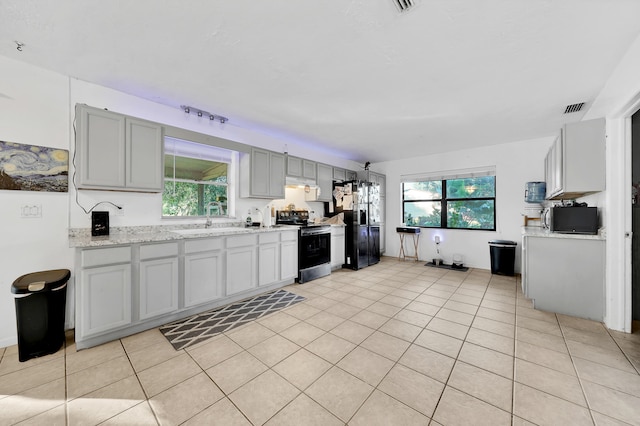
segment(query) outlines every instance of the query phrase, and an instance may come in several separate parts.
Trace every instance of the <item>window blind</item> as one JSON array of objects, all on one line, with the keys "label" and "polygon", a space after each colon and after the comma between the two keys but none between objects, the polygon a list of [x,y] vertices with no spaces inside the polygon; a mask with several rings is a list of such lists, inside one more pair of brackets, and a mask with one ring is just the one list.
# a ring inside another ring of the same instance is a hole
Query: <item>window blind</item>
[{"label": "window blind", "polygon": [[175,156],[192,158],[218,162],[231,163],[232,161],[233,151],[209,145],[202,144],[169,137],[165,137],[165,154],[169,154]]},{"label": "window blind", "polygon": [[400,177],[400,182],[415,182],[454,179],[460,179],[474,177],[495,176],[496,172],[496,166],[482,166],[482,167],[462,169],[439,171],[402,175]]}]

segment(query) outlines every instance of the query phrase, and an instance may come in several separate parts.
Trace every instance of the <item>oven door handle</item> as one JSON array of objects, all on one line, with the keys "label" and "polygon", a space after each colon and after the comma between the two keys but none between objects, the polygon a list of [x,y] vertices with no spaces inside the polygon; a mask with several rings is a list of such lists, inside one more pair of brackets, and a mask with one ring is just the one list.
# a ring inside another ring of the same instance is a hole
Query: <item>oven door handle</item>
[{"label": "oven door handle", "polygon": [[331,233],[330,229],[307,229],[309,228],[301,230],[301,236],[318,235],[325,234],[329,234]]}]

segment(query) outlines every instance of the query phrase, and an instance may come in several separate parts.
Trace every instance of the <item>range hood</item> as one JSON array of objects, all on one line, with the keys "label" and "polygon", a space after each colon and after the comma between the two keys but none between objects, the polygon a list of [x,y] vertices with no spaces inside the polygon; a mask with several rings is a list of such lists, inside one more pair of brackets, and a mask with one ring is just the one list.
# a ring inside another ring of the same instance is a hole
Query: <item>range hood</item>
[{"label": "range hood", "polygon": [[307,187],[312,188],[317,188],[317,184],[315,180],[297,177],[286,176],[285,181],[285,186],[291,188],[305,188]]}]

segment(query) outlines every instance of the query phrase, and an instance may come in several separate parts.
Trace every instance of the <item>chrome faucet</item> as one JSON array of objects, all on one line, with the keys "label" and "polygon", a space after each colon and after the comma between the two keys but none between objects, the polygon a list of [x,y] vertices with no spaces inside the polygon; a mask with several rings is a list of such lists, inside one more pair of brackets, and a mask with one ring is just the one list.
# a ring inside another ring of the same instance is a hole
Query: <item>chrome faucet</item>
[{"label": "chrome faucet", "polygon": [[211,213],[211,207],[215,205],[216,206],[217,206],[221,203],[218,202],[210,202],[205,206],[206,212],[206,217],[205,228],[208,228],[212,226]]}]

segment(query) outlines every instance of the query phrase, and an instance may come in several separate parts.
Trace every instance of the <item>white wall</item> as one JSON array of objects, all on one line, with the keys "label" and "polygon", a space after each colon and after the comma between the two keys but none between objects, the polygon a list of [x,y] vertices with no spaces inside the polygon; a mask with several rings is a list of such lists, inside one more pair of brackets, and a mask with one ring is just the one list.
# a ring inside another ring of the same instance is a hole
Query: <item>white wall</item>
[{"label": "white wall", "polygon": [[605,312],[605,324],[612,329],[631,332],[631,274],[632,256],[637,255],[631,251],[631,239],[627,235],[632,232],[631,219],[631,138],[629,117],[638,110],[640,103],[640,39],[639,35],[631,46],[583,119],[607,117],[607,149],[606,156],[607,178],[607,188],[605,199],[607,214],[604,222],[607,229],[606,253]]},{"label": "white wall", "polygon": [[447,230],[437,229],[423,229],[420,237],[419,254],[421,260],[431,260],[435,255],[434,235],[441,236],[440,253],[446,264],[451,262],[453,254],[462,254],[465,266],[490,269],[490,261],[488,241],[495,239],[504,239],[518,242],[516,262],[516,271],[520,271],[520,258],[521,228],[523,224],[525,182],[533,181],[544,181],[544,158],[555,137],[551,137],[492,146],[470,150],[459,151],[398,161],[381,163],[378,168],[386,174],[387,187],[386,192],[386,255],[397,256],[399,252],[399,239],[395,228],[402,225],[401,186],[400,175],[488,166],[496,166],[496,231]]},{"label": "white wall", "polygon": [[[0,190],[0,348],[16,343],[14,299],[10,291],[11,283],[22,274],[51,269],[73,269],[73,252],[68,247],[67,233],[68,217],[68,194],[40,192]],[[0,140],[65,149],[69,149],[69,102],[67,77],[37,69],[0,56],[0,67],[2,73],[0,87]],[[27,204],[38,204],[42,206],[42,218],[23,219],[20,215],[20,207]]]}]

